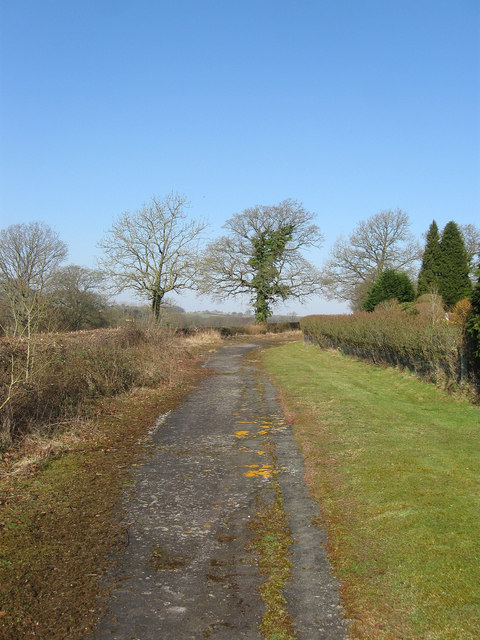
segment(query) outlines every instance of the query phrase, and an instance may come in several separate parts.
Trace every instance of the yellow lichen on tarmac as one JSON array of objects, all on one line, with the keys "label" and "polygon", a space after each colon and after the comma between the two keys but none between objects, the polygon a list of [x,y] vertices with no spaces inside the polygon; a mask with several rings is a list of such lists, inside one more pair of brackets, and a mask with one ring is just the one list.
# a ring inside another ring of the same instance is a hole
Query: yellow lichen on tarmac
[{"label": "yellow lichen on tarmac", "polygon": [[234,436],[238,438],[243,438],[248,437],[249,433],[249,431],[245,430],[240,430],[235,432]]},{"label": "yellow lichen on tarmac", "polygon": [[247,467],[251,468],[251,470],[244,473],[245,477],[261,477],[270,478],[274,472],[274,465],[264,465],[260,468],[259,465],[244,465]]}]

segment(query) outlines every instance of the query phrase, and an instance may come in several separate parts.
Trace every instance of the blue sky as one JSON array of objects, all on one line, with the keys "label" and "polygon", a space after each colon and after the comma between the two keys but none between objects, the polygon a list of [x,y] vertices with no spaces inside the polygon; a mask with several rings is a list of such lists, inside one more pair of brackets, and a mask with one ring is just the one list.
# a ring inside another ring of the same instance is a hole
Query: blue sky
[{"label": "blue sky", "polygon": [[[69,247],[69,262],[93,267],[99,251],[95,246],[115,217],[125,210],[136,210],[153,196],[178,190],[191,201],[190,215],[210,220],[210,237],[217,237],[226,218],[255,204],[274,204],[286,198],[294,198],[316,213],[326,240],[323,249],[308,256],[320,267],[338,235],[348,235],[359,221],[386,209],[402,208],[409,214],[414,234],[420,238],[435,217],[440,227],[450,220],[480,225],[480,2],[476,0],[243,0],[81,0],[0,0],[0,226],[40,219],[54,228]],[[317,297],[304,307],[290,302],[283,309],[301,313],[338,311],[345,308]],[[189,310],[222,306],[186,294],[179,301]],[[238,303],[229,302],[223,308],[238,309]]]}]

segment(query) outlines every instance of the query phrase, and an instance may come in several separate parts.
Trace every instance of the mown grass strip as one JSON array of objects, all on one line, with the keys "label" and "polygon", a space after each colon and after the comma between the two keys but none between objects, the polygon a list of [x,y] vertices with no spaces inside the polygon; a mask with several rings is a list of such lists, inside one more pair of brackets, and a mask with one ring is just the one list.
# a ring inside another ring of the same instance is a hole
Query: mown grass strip
[{"label": "mown grass strip", "polygon": [[342,586],[342,596],[348,617],[353,618],[350,637],[374,640],[478,640],[480,625],[480,416],[480,408],[448,396],[440,390],[396,369],[375,367],[316,347],[294,343],[265,351],[264,358],[268,369],[283,390],[285,403],[295,422],[294,432],[306,458],[308,482],[315,496],[321,501],[329,537],[329,555]]}]

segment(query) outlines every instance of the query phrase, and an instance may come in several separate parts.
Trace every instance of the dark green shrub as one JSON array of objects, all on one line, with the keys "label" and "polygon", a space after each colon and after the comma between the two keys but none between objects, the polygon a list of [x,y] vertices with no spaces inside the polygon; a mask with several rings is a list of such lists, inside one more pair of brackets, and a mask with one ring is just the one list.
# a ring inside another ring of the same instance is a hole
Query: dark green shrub
[{"label": "dark green shrub", "polygon": [[371,286],[363,303],[363,310],[372,312],[380,302],[394,299],[401,303],[410,302],[415,299],[415,291],[412,283],[407,274],[397,272],[393,269],[387,269],[381,273],[377,280]]},{"label": "dark green shrub", "polygon": [[471,308],[469,316],[466,323],[466,330],[468,341],[468,349],[475,378],[480,387],[480,262],[477,271],[477,281],[471,297]]}]

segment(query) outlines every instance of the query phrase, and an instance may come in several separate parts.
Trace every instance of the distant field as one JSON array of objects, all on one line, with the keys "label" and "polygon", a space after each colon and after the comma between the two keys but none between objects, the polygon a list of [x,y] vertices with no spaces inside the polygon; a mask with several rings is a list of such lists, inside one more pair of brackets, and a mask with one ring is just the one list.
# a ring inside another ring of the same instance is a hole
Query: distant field
[{"label": "distant field", "polygon": [[329,556],[342,586],[342,596],[348,617],[352,618],[351,637],[366,640],[479,640],[480,629],[480,408],[448,396],[443,391],[392,368],[384,369],[297,342],[266,350],[264,356],[266,366],[282,390],[285,407],[306,460],[309,486],[321,503],[329,538]]}]

